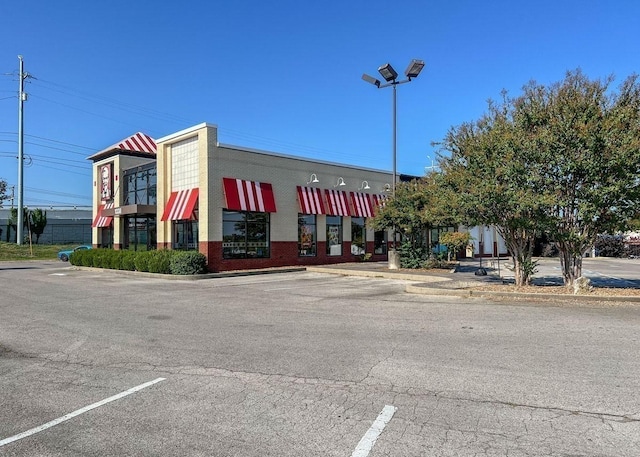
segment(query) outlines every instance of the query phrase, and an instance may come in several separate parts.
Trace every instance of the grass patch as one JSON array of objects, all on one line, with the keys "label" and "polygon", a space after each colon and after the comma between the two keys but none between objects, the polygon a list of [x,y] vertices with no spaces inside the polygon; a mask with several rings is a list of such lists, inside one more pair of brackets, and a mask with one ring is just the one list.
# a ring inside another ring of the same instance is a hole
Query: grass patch
[{"label": "grass patch", "polygon": [[0,261],[36,260],[57,260],[57,255],[58,251],[63,250],[72,249],[79,244],[51,245],[38,245],[34,244],[30,248],[29,244],[18,245],[14,243],[0,242]]}]

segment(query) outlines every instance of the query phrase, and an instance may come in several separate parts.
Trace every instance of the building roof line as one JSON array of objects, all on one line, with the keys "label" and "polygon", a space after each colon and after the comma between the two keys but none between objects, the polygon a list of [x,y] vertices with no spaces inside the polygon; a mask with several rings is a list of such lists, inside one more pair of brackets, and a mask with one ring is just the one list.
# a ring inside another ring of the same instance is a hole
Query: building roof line
[{"label": "building roof line", "polygon": [[326,165],[344,168],[348,168],[357,170],[381,173],[386,174],[391,174],[391,171],[364,167],[352,164],[347,164],[314,159],[301,156],[290,155],[263,150],[228,144],[218,143],[217,146],[221,148],[225,148],[240,151],[277,157],[302,161],[322,165]]}]

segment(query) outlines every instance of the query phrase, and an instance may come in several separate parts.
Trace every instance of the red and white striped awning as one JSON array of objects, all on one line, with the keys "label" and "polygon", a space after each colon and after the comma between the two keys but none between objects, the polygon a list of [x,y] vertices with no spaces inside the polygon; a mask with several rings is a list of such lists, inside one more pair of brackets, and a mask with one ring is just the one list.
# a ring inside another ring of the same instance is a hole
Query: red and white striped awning
[{"label": "red and white striped awning", "polygon": [[194,211],[198,200],[199,192],[199,188],[190,189],[172,192],[170,196],[162,216],[161,221],[176,220],[189,220],[194,219]]},{"label": "red and white striped awning", "polygon": [[325,189],[325,195],[327,200],[328,208],[327,214],[335,216],[351,216],[351,212],[348,203],[347,195],[345,191],[334,190],[330,189]]},{"label": "red and white striped awning", "polygon": [[103,210],[110,209],[114,208],[114,203],[110,202],[100,206],[98,210],[97,214],[91,226],[97,228],[103,227],[107,227],[111,225],[114,216],[103,216]]},{"label": "red and white striped awning", "polygon": [[231,210],[242,211],[265,212],[276,212],[275,198],[271,184],[225,177],[223,180],[223,184],[226,201],[226,208]]},{"label": "red and white striped awning", "polygon": [[321,192],[321,190],[317,188],[297,186],[298,197],[300,210],[300,213],[305,214],[326,214]]},{"label": "red and white striped awning", "polygon": [[353,206],[354,212],[353,216],[358,217],[373,217],[373,209],[371,201],[369,194],[354,192],[350,192],[351,201]]},{"label": "red and white striped awning", "polygon": [[388,196],[384,194],[373,194],[375,195],[371,195],[372,203],[374,210],[378,208],[381,208],[385,206]]},{"label": "red and white striped awning", "polygon": [[138,132],[133,135],[121,141],[117,146],[120,149],[131,151],[151,153],[155,154],[157,150],[157,147],[155,142],[152,138],[142,132]]}]

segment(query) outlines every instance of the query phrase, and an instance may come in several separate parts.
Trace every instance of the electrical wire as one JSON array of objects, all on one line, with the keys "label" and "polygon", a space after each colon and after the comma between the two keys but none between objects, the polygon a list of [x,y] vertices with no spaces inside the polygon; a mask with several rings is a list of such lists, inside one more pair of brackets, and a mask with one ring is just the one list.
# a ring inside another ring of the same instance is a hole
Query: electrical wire
[{"label": "electrical wire", "polygon": [[91,197],[88,197],[83,195],[66,193],[47,190],[45,189],[34,188],[30,187],[25,187],[25,191],[43,192],[52,195],[64,197],[78,198],[83,200],[87,200],[91,201]]}]

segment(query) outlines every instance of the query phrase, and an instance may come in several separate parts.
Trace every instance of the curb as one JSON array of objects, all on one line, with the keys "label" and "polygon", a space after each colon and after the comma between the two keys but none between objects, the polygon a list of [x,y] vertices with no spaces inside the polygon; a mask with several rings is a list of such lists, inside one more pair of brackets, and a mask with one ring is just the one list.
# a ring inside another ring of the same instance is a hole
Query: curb
[{"label": "curb", "polygon": [[306,267],[306,271],[335,274],[346,276],[354,276],[415,281],[418,284],[408,284],[405,288],[406,293],[437,296],[450,296],[464,298],[501,298],[505,297],[535,299],[560,300],[579,300],[591,302],[625,302],[640,303],[640,296],[622,296],[580,295],[558,294],[517,292],[482,291],[469,289],[481,283],[473,281],[460,281],[450,278],[402,273],[392,273],[381,271],[368,271],[321,267]]},{"label": "curb", "polygon": [[468,289],[443,289],[432,287],[426,284],[415,284],[406,286],[406,292],[415,294],[440,296],[444,295],[465,298],[474,298],[478,297],[488,298],[505,297],[535,299],[570,300],[577,300],[593,302],[607,301],[610,302],[636,302],[640,303],[640,296],[621,296],[581,295],[559,294],[534,293],[516,292],[484,291],[479,291]]},{"label": "curb", "polygon": [[312,272],[334,274],[345,276],[352,276],[376,278],[395,279],[402,280],[417,281],[425,283],[446,282],[451,280],[450,278],[420,275],[407,273],[394,273],[366,270],[356,270],[336,268],[326,267],[318,267],[309,266],[305,267],[306,271]]},{"label": "curb", "polygon": [[591,302],[623,302],[640,303],[640,296],[624,296],[582,295],[511,292],[489,291],[481,291],[470,289],[480,283],[476,281],[460,281],[444,277],[380,271],[343,269],[320,266],[288,267],[251,270],[242,270],[196,275],[180,275],[162,274],[123,270],[115,270],[91,267],[71,266],[67,269],[100,272],[110,272],[127,276],[134,276],[143,278],[172,280],[193,281],[206,279],[236,277],[295,272],[307,271],[311,272],[333,274],[337,275],[413,281],[417,284],[408,284],[405,288],[405,292],[419,295],[446,296],[465,298],[502,298],[506,297],[515,298],[558,300],[579,300]]},{"label": "curb", "polygon": [[78,266],[67,267],[74,270],[101,272],[109,272],[119,274],[125,276],[132,276],[153,279],[178,280],[187,281],[194,281],[206,279],[261,275],[270,274],[306,271],[304,267],[288,267],[277,269],[251,270],[241,270],[216,273],[210,273],[195,275],[180,275],[164,274],[144,272],[124,270],[118,270],[101,268]]}]

